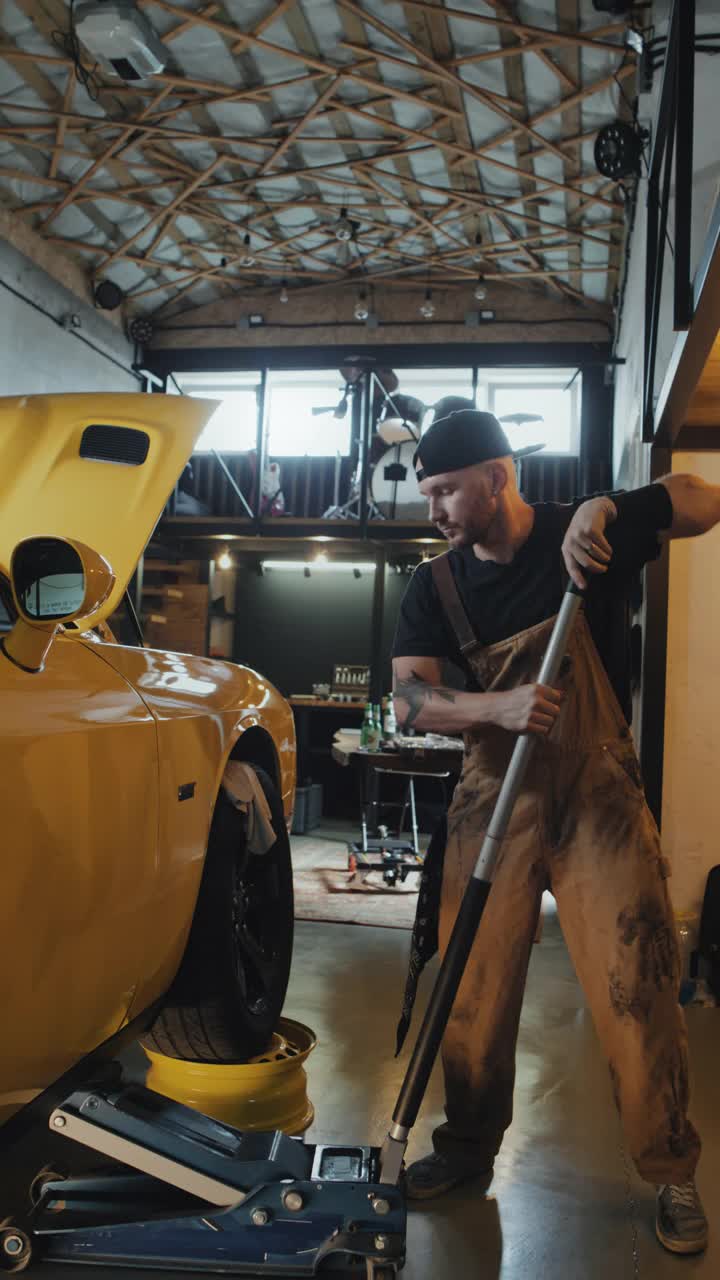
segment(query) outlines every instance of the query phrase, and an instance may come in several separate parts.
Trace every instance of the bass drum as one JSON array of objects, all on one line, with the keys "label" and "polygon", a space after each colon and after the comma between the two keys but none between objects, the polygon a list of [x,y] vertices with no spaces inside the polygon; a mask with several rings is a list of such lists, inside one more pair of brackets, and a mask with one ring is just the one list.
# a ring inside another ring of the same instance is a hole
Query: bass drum
[{"label": "bass drum", "polygon": [[373,466],[369,482],[370,497],[384,518],[408,522],[428,522],[428,504],[419,493],[413,462],[413,456],[417,445],[413,439],[388,448]]}]

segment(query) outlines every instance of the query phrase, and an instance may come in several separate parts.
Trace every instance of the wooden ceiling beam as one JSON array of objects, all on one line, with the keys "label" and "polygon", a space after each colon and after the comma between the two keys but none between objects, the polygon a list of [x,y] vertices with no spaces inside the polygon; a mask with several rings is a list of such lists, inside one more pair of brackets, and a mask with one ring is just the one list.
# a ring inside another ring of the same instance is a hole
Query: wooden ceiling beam
[{"label": "wooden ceiling beam", "polygon": [[[359,44],[353,41],[344,40],[337,43],[341,47],[362,55],[370,55],[376,63],[385,62],[399,67],[416,75],[419,73],[426,77],[436,80],[440,84],[449,82],[447,74],[440,71],[436,71],[390,54],[377,50],[366,44]],[[482,91],[499,101],[518,109],[523,105],[518,101],[498,92],[487,90]],[[408,94],[417,105],[425,107],[429,104],[421,96],[425,90],[420,88],[413,94]],[[353,75],[352,68],[348,74]]]},{"label": "wooden ceiling beam", "polygon": [[[37,113],[49,114],[69,125],[80,125],[85,131],[89,126],[96,132],[104,132],[108,130],[118,130],[123,133],[138,130],[145,136],[163,138],[169,141],[200,142],[212,145],[240,145],[255,149],[267,150],[276,144],[270,139],[262,143],[253,138],[241,135],[213,134],[180,129],[170,126],[160,125],[144,120],[142,115],[136,119],[126,120],[114,120],[82,115],[44,106],[23,105],[0,101],[0,109],[5,108],[30,114]],[[147,108],[148,112],[152,109],[152,104]]]},{"label": "wooden ceiling beam", "polygon": [[[422,64],[446,79],[447,83],[455,85],[464,94],[481,102],[500,116],[543,145],[548,145],[547,140],[535,132],[531,125],[516,122],[513,116],[485,91],[470,84],[449,68],[441,66],[436,60],[415,46],[382,20],[364,10],[352,0],[336,0],[339,6],[355,14],[417,58]],[[564,158],[560,147],[555,147],[558,158]],[[444,17],[450,16],[450,10],[444,9]],[[435,12],[435,5],[429,5],[428,8]]]},{"label": "wooden ceiling beam", "polygon": [[173,199],[169,205],[161,210],[139,229],[120,246],[110,253],[100,265],[100,270],[105,271],[115,261],[124,256],[125,252],[139,239],[150,231],[159,221],[175,211],[213,173],[224,160],[224,156],[216,156],[209,166],[198,173],[194,181],[185,186]]},{"label": "wooden ceiling beam", "polygon": [[[635,67],[629,64],[618,69],[616,73],[581,89],[531,117],[528,123],[534,127],[557,114],[561,114],[607,88],[618,79],[622,79],[635,72]],[[483,157],[487,151],[501,146],[517,137],[518,129],[511,129],[481,145],[476,154]],[[538,153],[550,149],[545,139],[538,149]],[[525,154],[534,154],[532,151]],[[563,160],[568,158],[564,155]]]},{"label": "wooden ceiling beam", "polygon": [[[382,120],[381,127],[421,142],[433,144],[438,148],[454,154],[454,155],[475,161],[478,157],[479,151],[446,140],[434,139],[428,134],[397,125],[393,122]],[[534,174],[524,174],[521,167],[504,162],[483,154],[482,158],[484,162],[511,173],[529,177],[536,183],[542,183],[547,190],[566,191],[566,185]],[[378,123],[379,119],[357,107],[347,107],[348,112]],[[598,195],[596,202],[613,208],[610,202]],[[342,0],[343,5],[349,0]]]},{"label": "wooden ceiling beam", "polygon": [[[446,18],[455,18],[483,25],[507,30],[518,36],[527,36],[528,38],[542,40],[549,37],[553,43],[561,43],[617,53],[625,50],[624,46],[595,39],[592,30],[588,35],[580,32],[566,33],[551,29],[533,26],[510,18],[504,18],[500,15],[492,17],[446,6],[443,11]],[[412,7],[427,11],[434,11],[436,7],[425,0],[403,0]],[[620,24],[612,24],[620,31],[625,30]]]},{"label": "wooden ceiling beam", "polygon": [[303,129],[313,121],[323,110],[325,106],[335,94],[337,90],[337,80],[334,76],[331,81],[291,131],[286,135],[273,152],[262,164],[254,176],[261,179],[270,169],[275,168],[288,149],[299,137]]},{"label": "wooden ceiling beam", "polygon": [[[64,144],[67,121],[62,116],[57,123],[55,140],[48,173],[51,178],[56,176]],[[67,80],[63,102],[63,111],[69,114],[76,86],[76,75],[75,68],[71,67],[68,72]]]},{"label": "wooden ceiling beam", "polygon": [[265,29],[277,21],[297,0],[276,0],[274,6],[258,23],[252,32],[242,36],[231,48],[232,55],[236,55],[246,49],[248,44],[254,38],[260,37]]}]

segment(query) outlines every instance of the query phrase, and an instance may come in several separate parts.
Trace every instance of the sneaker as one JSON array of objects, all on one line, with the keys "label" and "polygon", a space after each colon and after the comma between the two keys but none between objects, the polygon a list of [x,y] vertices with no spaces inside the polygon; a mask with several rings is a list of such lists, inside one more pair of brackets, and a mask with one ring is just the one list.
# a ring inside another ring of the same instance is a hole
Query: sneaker
[{"label": "sneaker", "polygon": [[403,1187],[406,1198],[412,1200],[421,1200],[430,1199],[443,1194],[457,1185],[473,1180],[482,1180],[481,1189],[483,1193],[489,1188],[493,1177],[493,1167],[473,1171],[460,1167],[449,1158],[439,1153],[433,1153],[409,1165],[404,1174]]},{"label": "sneaker", "polygon": [[690,1180],[682,1185],[660,1185],[657,1190],[656,1233],[661,1244],[671,1252],[686,1254],[703,1252],[708,1242],[708,1223],[694,1181]]}]

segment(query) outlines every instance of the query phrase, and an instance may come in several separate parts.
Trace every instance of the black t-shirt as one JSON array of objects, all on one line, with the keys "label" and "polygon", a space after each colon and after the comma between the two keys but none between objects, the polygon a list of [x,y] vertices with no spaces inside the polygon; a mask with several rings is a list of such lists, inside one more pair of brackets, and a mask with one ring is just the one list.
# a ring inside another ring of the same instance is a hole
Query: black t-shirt
[{"label": "black t-shirt", "polygon": [[[488,647],[547,619],[558,611],[568,579],[561,552],[562,541],[575,511],[586,498],[568,504],[534,503],[535,521],[530,535],[509,565],[479,560],[471,547],[449,551],[449,561],[459,592],[478,642]],[[628,493],[611,495],[618,508],[618,518],[606,528],[606,536],[614,551],[608,573],[592,577],[586,605],[586,614],[596,646],[627,719],[631,713],[629,598],[643,564],[660,554],[659,532],[672,524],[672,503],[667,489],[659,483]],[[392,656],[431,656],[451,661],[465,672],[467,689],[478,687],[459,647],[436,590],[429,563],[421,563],[414,573],[402,601]]]}]

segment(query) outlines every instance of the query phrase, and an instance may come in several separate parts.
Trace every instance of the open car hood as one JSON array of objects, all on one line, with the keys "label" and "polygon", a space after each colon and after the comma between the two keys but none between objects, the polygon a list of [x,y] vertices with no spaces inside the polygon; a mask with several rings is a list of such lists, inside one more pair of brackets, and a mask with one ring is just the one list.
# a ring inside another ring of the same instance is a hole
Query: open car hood
[{"label": "open car hood", "polygon": [[111,393],[0,397],[0,569],[7,573],[14,547],[24,538],[40,535],[72,537],[88,545],[108,559],[117,580],[111,595],[85,625],[89,628],[110,615],[117,606],[178,478],[217,403],[179,396]]}]

